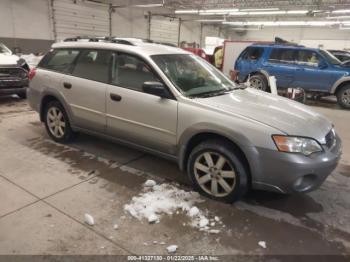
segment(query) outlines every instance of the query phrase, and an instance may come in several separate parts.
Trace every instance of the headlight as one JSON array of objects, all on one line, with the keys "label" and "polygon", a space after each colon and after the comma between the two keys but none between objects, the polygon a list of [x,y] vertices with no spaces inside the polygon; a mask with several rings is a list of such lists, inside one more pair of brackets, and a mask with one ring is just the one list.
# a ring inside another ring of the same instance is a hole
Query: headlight
[{"label": "headlight", "polygon": [[323,150],[321,146],[316,140],[309,138],[297,137],[278,135],[273,135],[272,137],[279,151],[284,152],[297,153],[301,153],[307,156],[313,153],[322,151]]}]

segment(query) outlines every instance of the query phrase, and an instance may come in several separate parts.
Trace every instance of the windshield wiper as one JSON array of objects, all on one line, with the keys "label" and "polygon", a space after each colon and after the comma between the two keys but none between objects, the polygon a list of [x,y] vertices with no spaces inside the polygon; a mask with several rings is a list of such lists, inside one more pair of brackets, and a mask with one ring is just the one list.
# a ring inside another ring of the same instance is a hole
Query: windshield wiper
[{"label": "windshield wiper", "polygon": [[226,90],[222,90],[212,91],[206,92],[193,95],[189,96],[193,98],[198,97],[202,98],[209,97],[217,96],[226,94],[233,90],[233,89],[228,90],[224,89]]}]

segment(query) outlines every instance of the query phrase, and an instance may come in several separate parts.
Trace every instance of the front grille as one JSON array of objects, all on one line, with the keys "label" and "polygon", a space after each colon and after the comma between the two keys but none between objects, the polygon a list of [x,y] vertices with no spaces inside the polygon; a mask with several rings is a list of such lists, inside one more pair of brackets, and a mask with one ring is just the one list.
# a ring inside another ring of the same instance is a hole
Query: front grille
[{"label": "front grille", "polygon": [[27,78],[27,71],[24,70],[24,69],[16,67],[12,68],[0,68],[0,81],[3,80],[22,80]]},{"label": "front grille", "polygon": [[335,144],[336,142],[336,138],[334,129],[332,128],[327,134],[325,137],[326,145],[328,148],[332,148]]}]

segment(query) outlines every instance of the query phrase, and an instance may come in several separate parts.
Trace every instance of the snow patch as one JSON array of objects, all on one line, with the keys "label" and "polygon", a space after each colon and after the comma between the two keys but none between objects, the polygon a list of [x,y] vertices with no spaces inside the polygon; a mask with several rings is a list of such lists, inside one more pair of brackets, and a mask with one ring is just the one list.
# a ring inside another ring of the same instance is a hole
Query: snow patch
[{"label": "snow patch", "polygon": [[264,241],[259,241],[258,244],[260,246],[265,249],[266,249],[266,242]]},{"label": "snow patch", "polygon": [[90,214],[85,214],[84,219],[85,217],[85,223],[89,224],[87,225],[93,226],[95,224],[94,219]]},{"label": "snow patch", "polygon": [[[166,214],[168,215],[179,214],[180,211],[187,215],[190,220],[189,225],[202,231],[210,232],[213,228],[209,226],[215,226],[215,223],[211,225],[204,212],[194,205],[204,201],[197,192],[188,192],[166,183],[158,185],[157,184],[151,187],[147,186],[152,183],[146,181],[144,185],[144,192],[132,198],[131,202],[125,205],[124,206],[124,210],[134,217],[138,219],[138,220],[147,219],[149,223],[159,223],[162,215]],[[221,221],[217,216],[214,220]]]},{"label": "snow patch", "polygon": [[171,245],[166,248],[169,253],[175,253],[177,251],[178,247],[177,245]]},{"label": "snow patch", "polygon": [[144,184],[145,187],[152,187],[156,185],[156,182],[153,180],[147,180]]}]

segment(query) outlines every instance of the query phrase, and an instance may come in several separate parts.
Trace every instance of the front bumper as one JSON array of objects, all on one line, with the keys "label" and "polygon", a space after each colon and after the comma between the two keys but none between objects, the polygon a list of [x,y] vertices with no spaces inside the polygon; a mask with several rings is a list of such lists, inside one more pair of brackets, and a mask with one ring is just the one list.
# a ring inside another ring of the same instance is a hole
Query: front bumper
[{"label": "front bumper", "polygon": [[326,179],[336,167],[341,156],[341,139],[336,134],[335,139],[336,143],[330,148],[325,145],[323,145],[324,151],[319,153],[315,153],[309,156],[305,156],[301,154],[289,153],[285,153],[269,149],[257,149],[259,160],[257,161],[259,170],[254,167],[252,171],[253,179],[253,188],[279,192],[284,193],[308,192],[317,189]]},{"label": "front bumper", "polygon": [[28,76],[28,72],[22,68],[20,67],[0,67],[0,94],[17,94],[26,92],[26,87],[28,87],[29,81]]}]

